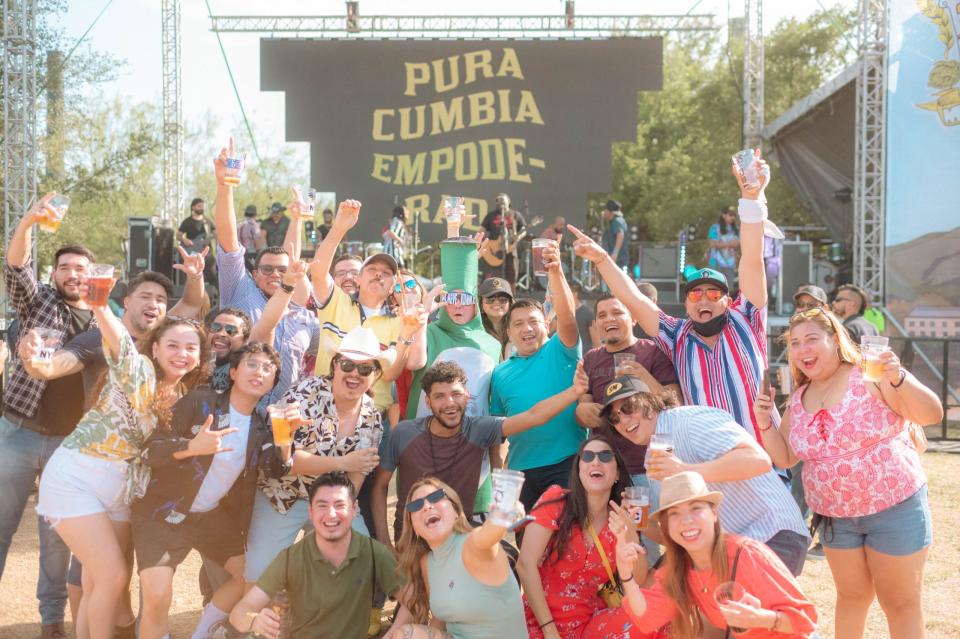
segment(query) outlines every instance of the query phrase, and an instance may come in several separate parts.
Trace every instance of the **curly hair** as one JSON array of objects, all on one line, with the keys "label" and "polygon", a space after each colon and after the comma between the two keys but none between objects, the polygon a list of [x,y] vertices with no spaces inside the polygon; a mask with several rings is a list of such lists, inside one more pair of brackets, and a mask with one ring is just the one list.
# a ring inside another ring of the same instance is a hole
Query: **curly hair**
[{"label": "curly hair", "polygon": [[456,362],[450,361],[442,361],[434,364],[425,372],[421,381],[421,385],[425,394],[429,397],[430,391],[433,385],[439,383],[446,383],[453,384],[459,382],[466,388],[468,380],[465,372]]}]

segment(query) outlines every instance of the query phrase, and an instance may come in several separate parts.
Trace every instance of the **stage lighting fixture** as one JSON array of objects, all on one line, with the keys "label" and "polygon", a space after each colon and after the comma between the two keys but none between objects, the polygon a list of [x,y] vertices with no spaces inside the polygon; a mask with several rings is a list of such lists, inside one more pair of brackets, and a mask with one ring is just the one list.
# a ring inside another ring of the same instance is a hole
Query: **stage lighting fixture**
[{"label": "stage lighting fixture", "polygon": [[359,2],[354,0],[350,0],[346,2],[346,31],[350,33],[356,33],[360,31],[359,22]]},{"label": "stage lighting fixture", "polygon": [[851,201],[852,195],[852,191],[849,187],[845,187],[834,191],[833,195],[835,199],[843,203],[847,203]]}]

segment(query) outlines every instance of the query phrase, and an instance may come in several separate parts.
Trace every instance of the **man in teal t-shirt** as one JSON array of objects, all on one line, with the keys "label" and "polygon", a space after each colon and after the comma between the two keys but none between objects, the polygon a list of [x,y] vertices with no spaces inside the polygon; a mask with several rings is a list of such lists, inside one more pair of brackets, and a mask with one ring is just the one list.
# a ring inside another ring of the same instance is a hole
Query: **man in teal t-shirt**
[{"label": "man in teal t-shirt", "polygon": [[[557,322],[557,333],[550,338],[542,306],[534,300],[522,299],[514,301],[505,317],[507,336],[516,349],[516,354],[495,368],[491,384],[491,415],[512,416],[530,409],[534,404],[571,386],[582,351],[574,309],[573,296],[561,269],[559,253],[556,248],[545,248],[544,255],[548,276],[548,289],[553,300]],[[541,427],[508,437],[509,447],[507,465],[510,469],[523,471],[526,477],[520,499],[528,511],[549,485],[558,484],[566,487],[573,458],[586,433],[575,421],[574,407],[570,406]]]}]

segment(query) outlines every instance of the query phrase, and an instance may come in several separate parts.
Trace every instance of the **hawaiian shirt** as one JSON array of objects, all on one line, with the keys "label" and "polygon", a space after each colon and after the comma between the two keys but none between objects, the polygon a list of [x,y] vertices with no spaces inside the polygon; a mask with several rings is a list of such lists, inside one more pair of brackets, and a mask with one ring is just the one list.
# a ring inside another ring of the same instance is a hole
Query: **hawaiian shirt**
[{"label": "hawaiian shirt", "polygon": [[[354,433],[344,436],[339,434],[339,420],[330,381],[327,377],[313,376],[302,380],[284,394],[279,403],[297,405],[307,422],[294,433],[294,448],[298,451],[305,451],[314,455],[343,456],[355,451],[360,434],[382,436],[383,430],[380,412],[376,409],[372,398],[364,394],[357,426]],[[277,480],[260,476],[259,487],[278,512],[285,513],[300,499],[308,499],[308,489],[317,476],[289,474]]]}]

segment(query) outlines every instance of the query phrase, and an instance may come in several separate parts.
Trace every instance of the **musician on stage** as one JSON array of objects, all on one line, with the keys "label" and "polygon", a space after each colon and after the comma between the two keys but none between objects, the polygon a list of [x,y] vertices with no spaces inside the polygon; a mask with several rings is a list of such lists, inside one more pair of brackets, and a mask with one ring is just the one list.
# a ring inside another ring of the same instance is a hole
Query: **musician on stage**
[{"label": "musician on stage", "polygon": [[[481,225],[485,231],[488,241],[487,245],[493,260],[483,259],[487,262],[484,266],[484,279],[491,277],[501,277],[509,282],[512,287],[516,288],[517,276],[517,238],[523,231],[526,223],[522,215],[517,211],[510,209],[510,197],[504,193],[500,193],[495,197],[496,206],[484,218]],[[496,266],[492,265],[501,259],[503,264]]]},{"label": "musician on stage", "polygon": [[[211,240],[214,236],[215,224],[205,216],[205,204],[202,198],[197,197],[192,200],[190,209],[191,215],[183,220],[178,228],[176,235],[177,239],[187,252],[191,254],[201,253],[205,248],[211,246]],[[216,285],[216,273],[215,260],[207,259],[204,268],[204,279],[206,283]]]}]

